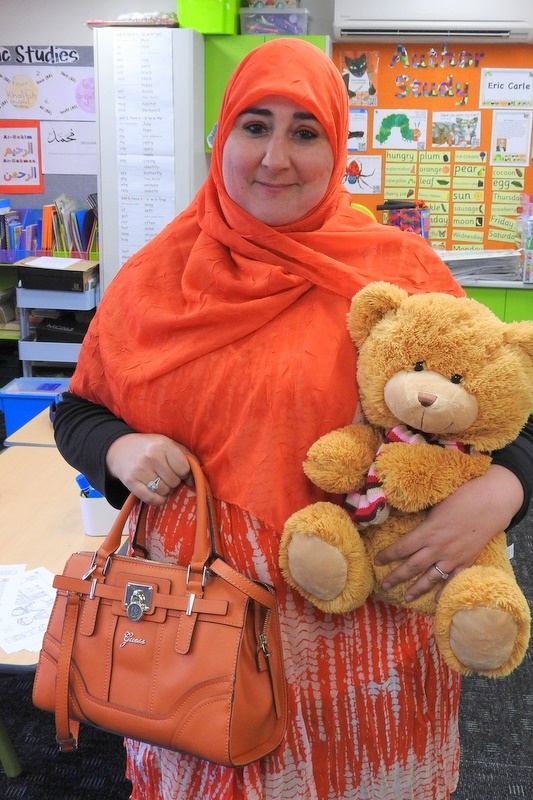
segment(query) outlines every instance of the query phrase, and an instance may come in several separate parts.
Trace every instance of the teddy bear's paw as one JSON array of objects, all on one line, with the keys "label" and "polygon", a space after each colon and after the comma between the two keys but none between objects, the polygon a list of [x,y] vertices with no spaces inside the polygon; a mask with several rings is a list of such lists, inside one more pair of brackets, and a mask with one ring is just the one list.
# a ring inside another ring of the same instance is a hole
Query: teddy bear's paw
[{"label": "teddy bear's paw", "polygon": [[292,515],[285,525],[280,545],[280,567],[286,581],[319,609],[328,613],[345,613],[361,605],[367,599],[372,587],[372,572],[363,543],[357,530],[344,510],[333,504],[324,502],[311,505]]},{"label": "teddy bear's paw", "polygon": [[316,441],[310,448],[303,466],[305,474],[317,486],[328,492],[344,494],[360,486],[367,471],[381,442],[381,437],[371,426],[364,424],[354,424],[329,432]]},{"label": "teddy bear's paw", "polygon": [[511,574],[504,573],[497,568],[475,566],[460,573],[448,582],[438,603],[435,622],[435,630],[438,644],[448,664],[453,668],[465,674],[476,673],[490,677],[501,677],[507,675],[521,663],[528,647],[530,632],[530,614],[527,602]]}]

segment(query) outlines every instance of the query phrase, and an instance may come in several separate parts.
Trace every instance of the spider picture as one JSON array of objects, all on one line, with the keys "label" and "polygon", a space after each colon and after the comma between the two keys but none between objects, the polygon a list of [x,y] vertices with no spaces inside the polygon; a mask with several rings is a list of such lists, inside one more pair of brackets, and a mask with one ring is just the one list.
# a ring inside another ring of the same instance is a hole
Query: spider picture
[{"label": "spider picture", "polygon": [[364,186],[369,189],[371,189],[371,187],[365,179],[372,177],[375,172],[375,168],[370,174],[363,174],[363,167],[361,163],[358,159],[353,158],[352,160],[348,161],[346,172],[342,181],[352,185]]}]

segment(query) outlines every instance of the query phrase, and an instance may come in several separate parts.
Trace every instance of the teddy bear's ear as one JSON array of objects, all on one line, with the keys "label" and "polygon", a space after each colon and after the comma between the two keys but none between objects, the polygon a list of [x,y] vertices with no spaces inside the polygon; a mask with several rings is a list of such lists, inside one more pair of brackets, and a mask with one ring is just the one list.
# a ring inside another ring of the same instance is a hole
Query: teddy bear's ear
[{"label": "teddy bear's ear", "polygon": [[408,297],[408,292],[394,285],[384,281],[377,281],[369,284],[362,289],[353,297],[347,319],[349,333],[356,347],[360,347],[375,324],[391,311],[396,311]]},{"label": "teddy bear's ear", "polygon": [[504,337],[504,341],[508,344],[520,346],[528,358],[533,362],[533,322],[527,321],[509,323],[505,326]]}]

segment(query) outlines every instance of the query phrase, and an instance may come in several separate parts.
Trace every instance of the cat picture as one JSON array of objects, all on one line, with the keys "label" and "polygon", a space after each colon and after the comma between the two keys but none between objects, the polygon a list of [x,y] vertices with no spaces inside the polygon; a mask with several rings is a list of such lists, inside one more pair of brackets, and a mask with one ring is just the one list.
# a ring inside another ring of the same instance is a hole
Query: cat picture
[{"label": "cat picture", "polygon": [[376,89],[369,69],[366,52],[359,55],[348,56],[348,54],[344,54],[343,76],[349,99],[356,98],[360,100],[373,97],[376,93]]}]

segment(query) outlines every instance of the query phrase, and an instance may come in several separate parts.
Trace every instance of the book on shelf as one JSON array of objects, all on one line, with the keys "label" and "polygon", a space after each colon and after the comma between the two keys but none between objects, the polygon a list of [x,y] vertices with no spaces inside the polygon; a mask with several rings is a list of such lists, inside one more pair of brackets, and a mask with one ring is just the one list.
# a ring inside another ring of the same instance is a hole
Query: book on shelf
[{"label": "book on shelf", "polygon": [[74,250],[78,252],[88,252],[92,238],[93,229],[96,221],[94,211],[91,209],[76,210],[71,212],[71,225],[74,244]]},{"label": "book on shelf", "polygon": [[88,195],[87,201],[86,201],[90,209],[93,211],[96,218],[98,217],[98,198],[97,193],[92,193]]},{"label": "book on shelf", "polygon": [[53,217],[55,210],[55,204],[45,204],[42,208],[42,229],[41,244],[43,250],[52,250],[54,242],[53,235]]}]

